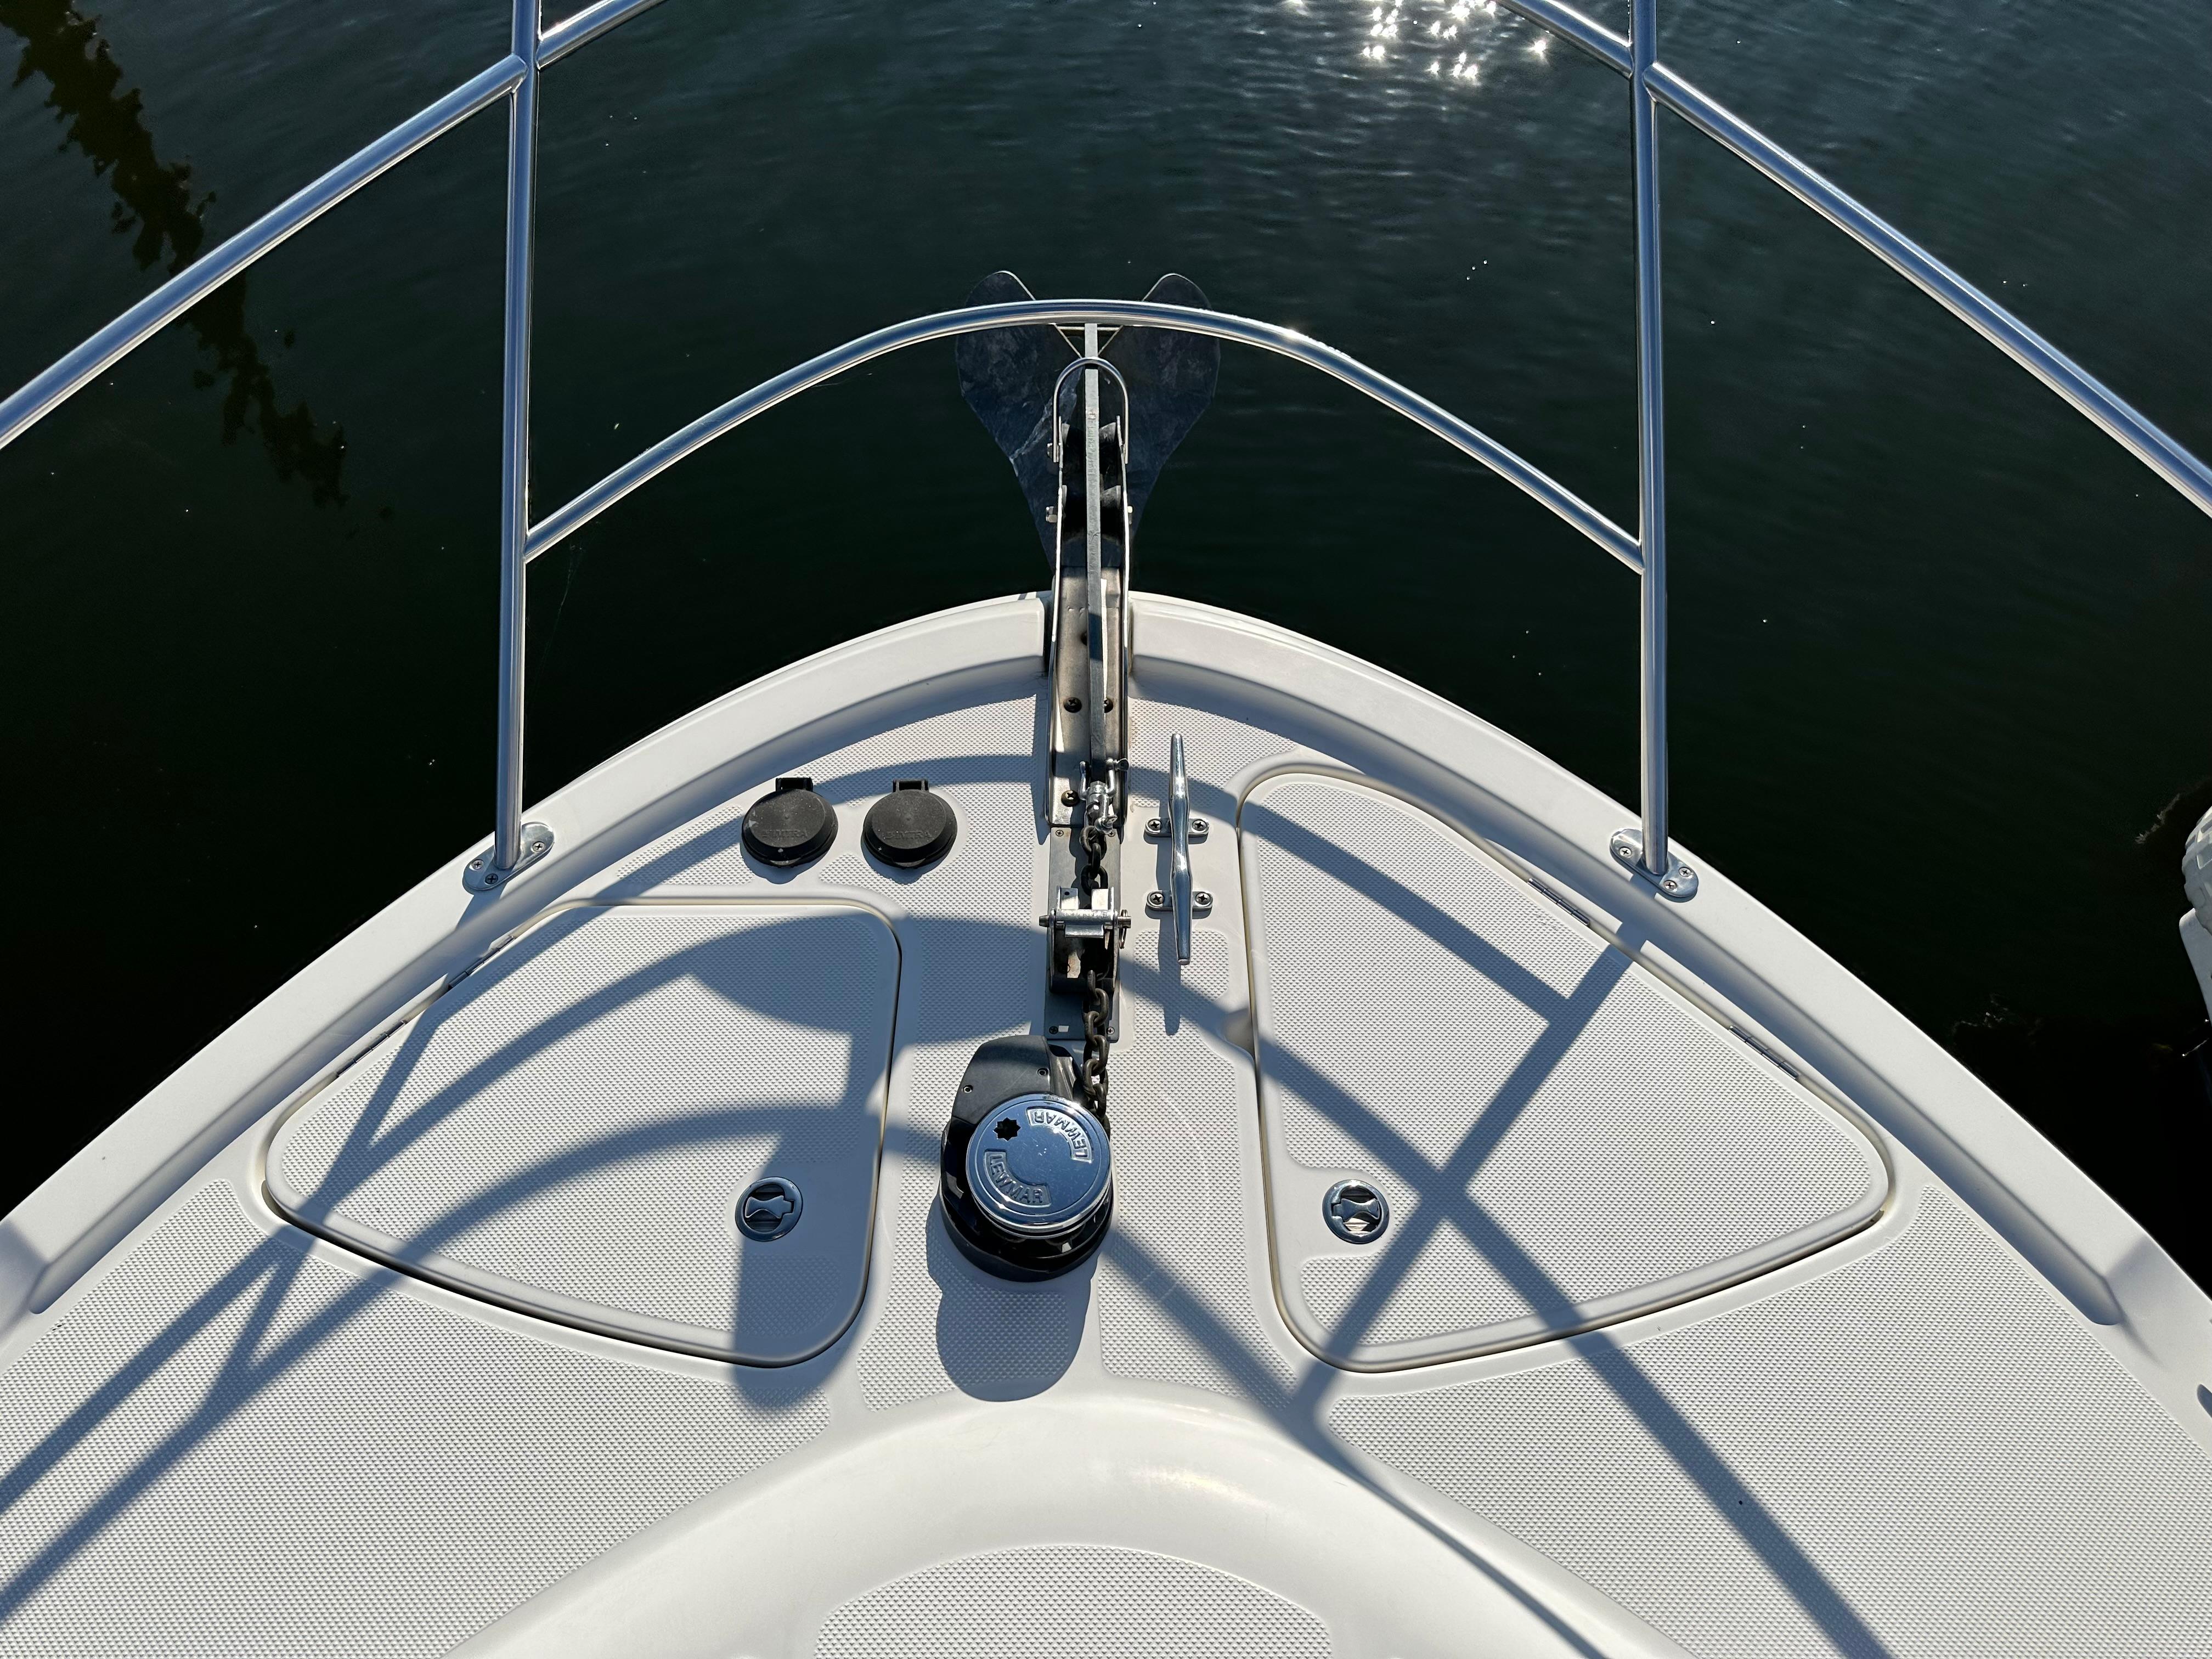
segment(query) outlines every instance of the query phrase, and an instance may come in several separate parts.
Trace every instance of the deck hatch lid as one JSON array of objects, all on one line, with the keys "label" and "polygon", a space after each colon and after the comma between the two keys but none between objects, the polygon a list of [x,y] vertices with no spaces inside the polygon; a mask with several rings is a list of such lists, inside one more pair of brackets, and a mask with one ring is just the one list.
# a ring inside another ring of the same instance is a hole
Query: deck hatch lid
[{"label": "deck hatch lid", "polygon": [[[1602,1324],[1751,1277],[1867,1224],[1887,1201],[1889,1176],[1879,1152],[1856,1126],[1467,838],[1407,800],[1334,777],[1292,772],[1265,781],[1248,796],[1240,821],[1275,1268],[1282,1304],[1300,1339],[1331,1362],[1363,1370],[1439,1362]],[[1346,1180],[1370,1184],[1389,1206],[1388,1231],[1357,1243],[1330,1229],[1328,1195]]]},{"label": "deck hatch lid", "polygon": [[[283,1122],[269,1148],[268,1191],[283,1212],[325,1236],[429,1279],[543,1316],[656,1346],[755,1363],[787,1364],[821,1350],[851,1322],[865,1277],[899,966],[891,931],[875,914],[849,905],[732,902],[583,907],[556,913],[398,1030]],[[785,1231],[739,1224],[747,1194],[775,1181],[804,1195],[797,1223]]]}]

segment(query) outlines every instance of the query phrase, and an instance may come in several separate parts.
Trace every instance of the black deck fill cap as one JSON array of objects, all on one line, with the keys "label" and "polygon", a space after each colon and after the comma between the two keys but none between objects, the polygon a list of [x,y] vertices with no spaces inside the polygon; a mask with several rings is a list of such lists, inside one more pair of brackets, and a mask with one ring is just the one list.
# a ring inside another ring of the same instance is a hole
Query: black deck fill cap
[{"label": "black deck fill cap", "polygon": [[837,821],[829,804],[812,789],[811,777],[777,778],[773,792],[752,803],[743,817],[742,838],[745,849],[760,861],[777,867],[805,864],[820,857],[835,842]]},{"label": "black deck fill cap", "polygon": [[863,824],[863,840],[867,851],[884,863],[900,868],[916,868],[940,859],[953,845],[957,834],[957,817],[950,805],[930,790],[926,778],[897,781],[890,793],[879,799],[869,810]]}]

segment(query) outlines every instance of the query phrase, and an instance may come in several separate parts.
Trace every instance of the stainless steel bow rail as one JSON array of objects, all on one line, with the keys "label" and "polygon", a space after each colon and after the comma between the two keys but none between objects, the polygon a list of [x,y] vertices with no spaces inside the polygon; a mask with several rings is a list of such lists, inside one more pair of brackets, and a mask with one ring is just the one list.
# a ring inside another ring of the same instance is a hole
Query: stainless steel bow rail
[{"label": "stainless steel bow rail", "polygon": [[1176,328],[1269,350],[1334,376],[1449,443],[1530,495],[1642,578],[1641,827],[1613,836],[1613,854],[1673,898],[1690,897],[1697,878],[1672,857],[1668,841],[1663,420],[1656,109],[1670,109],[1873,252],[2077,410],[2208,515],[2212,515],[2212,470],[1987,295],[1789,152],[1656,60],[1656,0],[1634,0],[1626,39],[1560,0],[1504,0],[1504,5],[1622,75],[1631,85],[1638,335],[1639,516],[1633,537],[1492,437],[1341,353],[1279,325],[1209,311],[1142,303],[1076,301],[985,306],[920,318],[867,335],[788,371],[700,417],[533,526],[529,520],[527,462],[538,76],[549,65],[659,2],[603,0],[544,29],[538,0],[514,0],[510,53],[329,172],[180,272],[0,404],[0,447],[4,447],[125,355],[331,208],[476,113],[504,99],[509,118],[503,393],[497,781],[494,847],[473,867],[471,885],[488,891],[550,848],[551,832],[523,821],[524,602],[526,562],[700,447],[799,392],[878,356],[934,339],[1018,324]]}]

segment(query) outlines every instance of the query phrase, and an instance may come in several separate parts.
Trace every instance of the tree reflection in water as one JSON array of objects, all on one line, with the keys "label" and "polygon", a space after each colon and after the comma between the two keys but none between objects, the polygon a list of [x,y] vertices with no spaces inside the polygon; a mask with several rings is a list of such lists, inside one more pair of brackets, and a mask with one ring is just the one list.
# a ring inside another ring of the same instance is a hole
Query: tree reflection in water
[{"label": "tree reflection in water", "polygon": [[[93,18],[78,15],[65,0],[0,0],[0,22],[24,42],[12,85],[41,75],[51,86],[46,102],[66,126],[64,143],[80,148],[114,191],[112,221],[118,233],[133,233],[132,252],[141,270],[164,258],[172,275],[192,262],[206,237],[203,215],[215,198],[211,191],[193,199],[191,165],[161,161],[143,119],[139,90],[118,90],[123,76]],[[344,503],[341,479],[345,447],[342,426],[321,431],[305,401],[281,409],[271,373],[246,325],[246,280],[241,276],[222,287],[182,318],[216,367],[194,372],[194,384],[204,388],[228,380],[221,407],[226,443],[251,426],[281,479],[303,478],[316,505]]]}]

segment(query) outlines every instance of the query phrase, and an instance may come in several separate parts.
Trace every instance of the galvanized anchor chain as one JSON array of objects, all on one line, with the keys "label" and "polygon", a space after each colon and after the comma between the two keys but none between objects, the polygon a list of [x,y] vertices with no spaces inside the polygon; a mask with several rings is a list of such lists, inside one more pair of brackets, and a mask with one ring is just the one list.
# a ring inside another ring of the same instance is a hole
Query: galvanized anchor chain
[{"label": "galvanized anchor chain", "polygon": [[[1107,1121],[1109,1086],[1108,1068],[1114,994],[1118,972],[1118,928],[1109,928],[1093,947],[1079,981],[1085,1042],[1079,1082],[1085,1103],[1103,1123]],[[1086,894],[1110,885],[1104,866],[1108,846],[1104,822],[1106,802],[1104,790],[1094,790],[1087,805],[1081,835],[1084,854],[1078,884]]]}]

